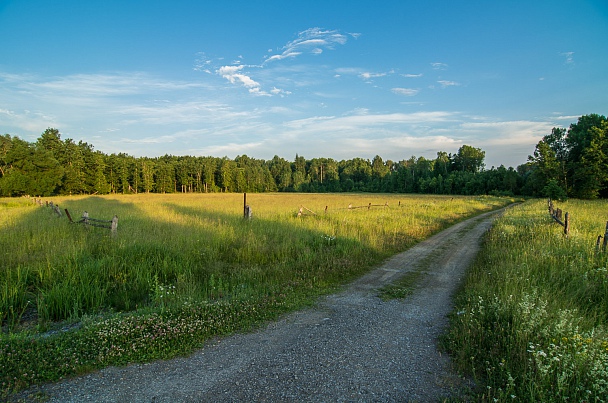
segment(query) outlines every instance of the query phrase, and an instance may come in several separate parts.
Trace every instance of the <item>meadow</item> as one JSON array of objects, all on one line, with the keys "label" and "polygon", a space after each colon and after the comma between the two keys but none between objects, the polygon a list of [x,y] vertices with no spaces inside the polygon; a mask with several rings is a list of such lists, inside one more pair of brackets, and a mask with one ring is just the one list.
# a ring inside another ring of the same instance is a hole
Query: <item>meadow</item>
[{"label": "meadow", "polygon": [[570,234],[566,238],[561,227],[549,216],[546,200],[534,200],[511,208],[495,223],[475,264],[470,270],[462,290],[458,296],[449,331],[443,339],[443,345],[451,354],[457,367],[471,376],[478,386],[476,400],[489,402],[532,401],[555,402],[560,401],[589,402],[608,402],[608,253],[595,248],[597,237],[604,234],[608,214],[606,202],[570,200],[556,205],[570,215]]},{"label": "meadow", "polygon": [[[46,200],[68,209],[75,221],[86,210],[92,218],[110,219],[117,214],[119,218],[118,233],[112,237],[109,230],[70,223],[66,217],[57,217],[50,208],[37,206],[28,198],[0,199],[0,319],[2,326],[0,337],[0,380],[3,394],[22,389],[33,383],[44,382],[102,367],[187,354],[210,337],[249,329],[288,311],[311,304],[317,296],[330,292],[367,271],[388,257],[467,217],[503,206],[513,201],[509,198],[354,194],[247,194],[247,202],[253,210],[253,219],[243,219],[243,194],[139,194],[123,195],[56,197]],[[298,217],[297,212],[302,205],[306,216]]]}]

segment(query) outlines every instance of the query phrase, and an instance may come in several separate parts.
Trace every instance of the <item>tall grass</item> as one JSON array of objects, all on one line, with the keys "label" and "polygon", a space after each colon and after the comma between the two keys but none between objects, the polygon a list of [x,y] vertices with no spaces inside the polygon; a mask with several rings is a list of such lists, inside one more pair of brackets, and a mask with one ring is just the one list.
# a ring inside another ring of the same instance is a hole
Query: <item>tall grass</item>
[{"label": "tall grass", "polygon": [[[248,194],[247,201],[253,211],[253,220],[243,219],[243,196],[239,194],[154,195],[58,197],[51,200],[69,210],[74,220],[86,210],[92,218],[109,219],[116,214],[119,218],[118,234],[112,238],[109,230],[73,224],[26,199],[0,199],[0,250],[3,256],[0,271],[0,317],[5,335],[0,336],[0,375],[3,390],[18,389],[32,382],[39,382],[103,365],[170,356],[187,351],[210,335],[232,331],[310,302],[312,297],[329,291],[361,274],[385,258],[466,217],[505,205],[512,200],[490,197],[435,197],[392,195],[374,195]],[[42,337],[35,334],[71,324],[79,329]],[[301,204],[318,214],[300,217],[295,216]],[[355,207],[386,203],[388,207],[348,209],[349,204]]]},{"label": "tall grass", "polygon": [[599,402],[608,401],[608,262],[608,252],[596,253],[595,244],[598,235],[603,234],[608,216],[605,201],[588,202],[572,200],[557,206],[571,214],[571,228],[569,237],[564,237],[562,228],[548,214],[545,200],[529,202],[511,209],[495,223],[457,301],[455,313],[451,319],[451,328],[443,341],[458,367],[472,375],[479,386],[477,397],[479,401],[560,401]]}]

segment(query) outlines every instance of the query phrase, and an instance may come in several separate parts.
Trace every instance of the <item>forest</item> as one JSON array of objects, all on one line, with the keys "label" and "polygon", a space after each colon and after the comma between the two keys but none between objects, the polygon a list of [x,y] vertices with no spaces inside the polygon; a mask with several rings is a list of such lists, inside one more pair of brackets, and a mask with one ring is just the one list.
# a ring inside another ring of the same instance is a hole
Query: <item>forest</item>
[{"label": "forest", "polygon": [[156,193],[227,192],[367,192],[480,195],[551,197],[557,199],[572,197],[586,199],[604,198],[608,196],[608,121],[604,115],[591,114],[582,116],[567,129],[556,127],[539,141],[526,163],[516,167],[484,167],[485,152],[479,148],[463,144],[455,154],[439,151],[435,159],[414,156],[400,161],[384,160],[378,155],[371,160],[360,158],[337,161],[331,158],[307,159],[297,154],[292,162],[276,155],[270,160],[256,159],[241,154],[235,158],[190,156],[134,157],[124,153],[107,155],[85,142],[62,138],[58,129],[47,128],[33,144],[8,134],[0,136],[0,196],[37,196],[152,192]]}]

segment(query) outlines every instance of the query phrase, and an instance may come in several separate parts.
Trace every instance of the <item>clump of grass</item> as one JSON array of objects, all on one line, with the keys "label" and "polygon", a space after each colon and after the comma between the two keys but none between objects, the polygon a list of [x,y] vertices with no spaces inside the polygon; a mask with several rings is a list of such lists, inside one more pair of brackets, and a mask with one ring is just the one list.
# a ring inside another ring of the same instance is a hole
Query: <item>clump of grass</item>
[{"label": "clump of grass", "polygon": [[412,294],[423,272],[416,270],[416,271],[412,271],[405,274],[396,281],[385,286],[380,289],[378,294],[380,298],[386,301],[393,299],[404,299]]},{"label": "clump of grass", "polygon": [[[0,202],[0,228],[7,236],[0,238],[4,265],[0,273],[0,320],[4,332],[0,337],[0,383],[4,392],[21,389],[32,383],[47,381],[106,365],[140,361],[186,353],[212,335],[241,330],[285,312],[311,303],[316,296],[328,292],[360,275],[389,256],[468,216],[503,206],[511,200],[492,197],[430,197],[395,195],[339,195],[263,194],[247,195],[255,217],[251,220],[242,219],[242,194],[188,194],[184,195],[119,195],[53,198],[54,203],[68,209],[75,219],[86,210],[92,218],[107,219],[119,215],[118,236],[111,237],[109,230],[85,227],[54,215],[50,210],[25,201],[16,207]],[[386,208],[348,210],[347,205],[364,206],[379,200],[389,203]],[[299,218],[295,214],[301,204],[316,212],[328,212]],[[67,325],[74,326],[69,332],[57,331]]]},{"label": "clump of grass", "polygon": [[458,297],[450,328],[443,341],[458,368],[474,377],[477,384],[476,399],[482,401],[605,401],[608,394],[608,335],[606,324],[608,317],[608,254],[595,252],[595,238],[604,231],[605,222],[600,221],[606,206],[606,202],[586,202],[571,200],[561,208],[570,212],[572,229],[568,238],[564,237],[562,229],[547,215],[545,201],[531,201],[508,211],[493,227],[475,265],[470,271],[463,290]]}]

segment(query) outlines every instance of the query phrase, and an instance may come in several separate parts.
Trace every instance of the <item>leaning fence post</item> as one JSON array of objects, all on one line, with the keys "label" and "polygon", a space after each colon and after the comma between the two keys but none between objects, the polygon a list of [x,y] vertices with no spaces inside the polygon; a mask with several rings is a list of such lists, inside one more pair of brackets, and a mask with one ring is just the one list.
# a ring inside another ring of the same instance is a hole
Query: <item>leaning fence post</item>
[{"label": "leaning fence post", "polygon": [[71,223],[73,223],[72,217],[71,216],[67,208],[65,209],[64,210],[66,214],[66,215]]},{"label": "leaning fence post", "polygon": [[567,212],[565,213],[564,228],[564,233],[567,237],[569,234],[569,213]]},{"label": "leaning fence post", "polygon": [[608,222],[607,220],[605,230],[604,239],[602,247],[602,251],[605,251],[608,243],[608,238],[607,240],[608,232]]}]

